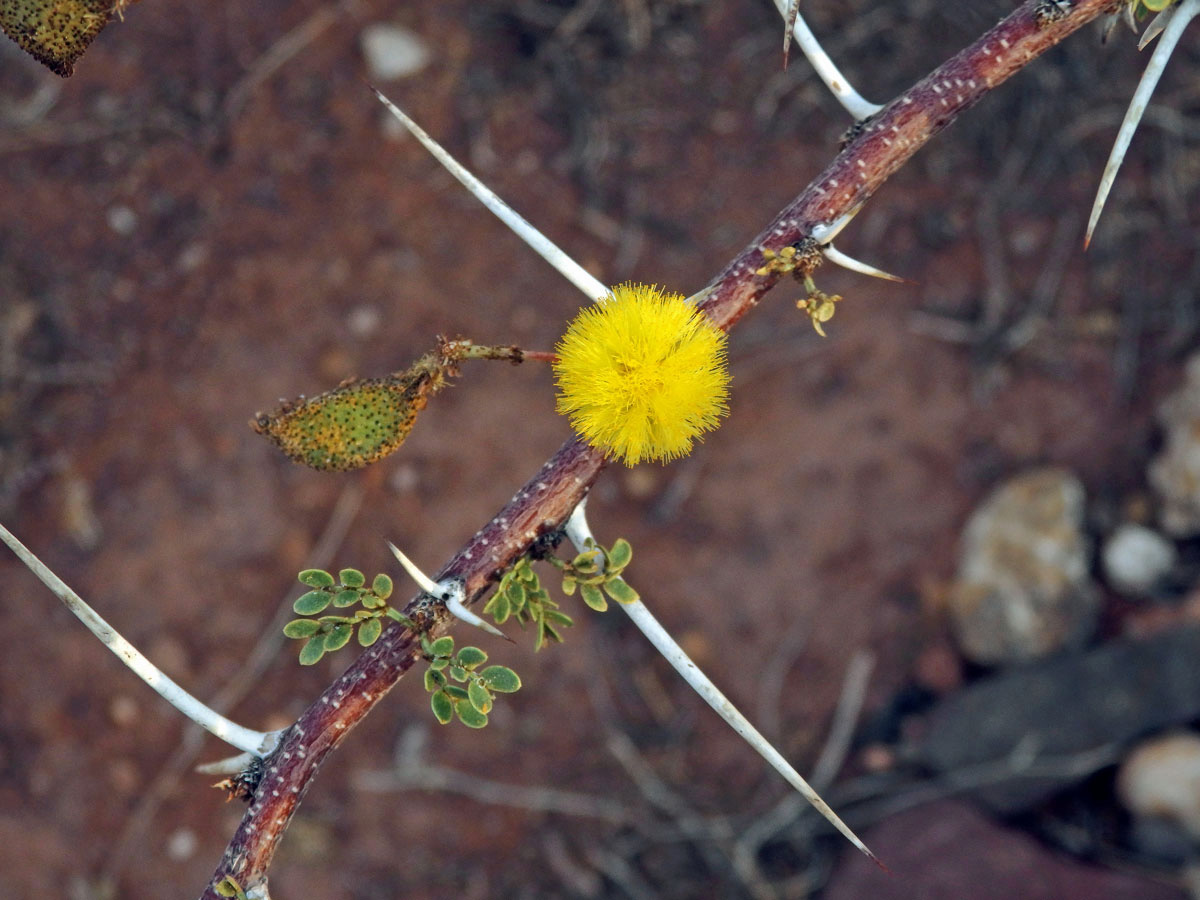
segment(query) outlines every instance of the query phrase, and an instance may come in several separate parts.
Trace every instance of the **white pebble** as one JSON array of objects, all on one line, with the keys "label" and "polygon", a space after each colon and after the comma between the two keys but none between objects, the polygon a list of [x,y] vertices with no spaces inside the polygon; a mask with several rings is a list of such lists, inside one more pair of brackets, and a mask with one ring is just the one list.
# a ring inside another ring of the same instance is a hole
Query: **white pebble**
[{"label": "white pebble", "polygon": [[392,24],[376,23],[365,27],[360,36],[360,42],[367,65],[370,78],[376,81],[389,81],[409,76],[425,68],[430,62],[432,55],[427,46],[416,34],[404,28]]},{"label": "white pebble", "polygon": [[1117,783],[1118,793],[1124,805],[1133,815],[1163,818],[1182,826],[1195,839],[1200,840],[1200,735],[1191,732],[1166,735],[1148,740],[1135,749],[1121,766]]},{"label": "white pebble", "polygon": [[194,856],[198,847],[198,840],[195,832],[188,828],[180,828],[172,833],[167,839],[166,854],[169,859],[176,862],[185,862]]},{"label": "white pebble", "polygon": [[111,207],[106,211],[106,218],[109,226],[114,232],[123,237],[129,237],[135,230],[138,223],[138,218],[136,214],[130,207],[118,204]]},{"label": "white pebble", "polygon": [[1152,529],[1132,523],[1127,523],[1120,526],[1105,542],[1102,559],[1105,574],[1111,586],[1121,593],[1134,596],[1148,596],[1153,594],[1177,562],[1178,554],[1174,544]]}]

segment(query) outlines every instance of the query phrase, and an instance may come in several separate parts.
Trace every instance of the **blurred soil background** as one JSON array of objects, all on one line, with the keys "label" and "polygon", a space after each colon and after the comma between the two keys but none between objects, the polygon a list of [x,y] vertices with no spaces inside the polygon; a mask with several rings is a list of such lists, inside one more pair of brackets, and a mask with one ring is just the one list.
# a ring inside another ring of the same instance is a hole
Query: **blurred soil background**
[{"label": "blurred soil background", "polygon": [[[1197,338],[1200,93],[1195,29],[1175,55],[1086,256],[1081,231],[1106,155],[1146,57],[1123,29],[1104,47],[1096,25],[1031,66],[940,136],[882,190],[838,243],[845,251],[918,282],[900,287],[822,268],[817,284],[846,297],[822,341],[795,306],[796,286],[779,286],[731,336],[734,395],[730,419],[689,458],[670,467],[610,468],[592,493],[591,520],[601,538],[633,541],[632,583],[720,686],[805,770],[894,870],[890,879],[856,857],[685,687],[619,612],[578,615],[565,644],[537,654],[456,630],[522,674],[525,690],[502,700],[485,732],[435,726],[419,681],[406,678],[325,766],[286,837],[270,878],[276,898],[789,897],[1187,897],[1200,829],[1200,766],[1189,730],[1200,718],[1196,544],[1185,524],[1164,535],[1171,502],[1188,509],[1187,447],[1174,500],[1147,472],[1169,443],[1155,410],[1185,383],[1184,363]],[[433,571],[568,437],[546,368],[476,363],[423,414],[403,452],[365,472],[328,475],[294,468],[247,425],[278,400],[406,366],[442,333],[549,350],[582,299],[395,128],[363,82],[372,79],[506,199],[599,276],[696,291],[831,159],[848,122],[797,51],[781,70],[781,19],[762,0],[466,3],[454,0],[170,4],[145,0],[107,29],[65,82],[0,42],[0,517],[135,644],[202,699],[238,686],[234,717],[259,728],[288,724],[352,658],[348,649],[304,670],[271,624],[324,533],[329,565],[393,572],[384,538]],[[243,811],[189,767],[229,753],[217,740],[197,737],[7,554],[0,554],[0,896],[167,898],[199,894]],[[884,102],[973,39],[1013,4],[811,0],[802,11],[862,92]],[[966,522],[994,490],[1033,546],[992,553],[1038,568],[992,585],[961,559]],[[1146,800],[1122,767],[1141,739],[1178,729],[1166,800]],[[1156,567],[1133,587],[1098,560],[1120,526],[1135,526]],[[365,55],[380,26],[400,29],[407,74],[373,73]]]}]

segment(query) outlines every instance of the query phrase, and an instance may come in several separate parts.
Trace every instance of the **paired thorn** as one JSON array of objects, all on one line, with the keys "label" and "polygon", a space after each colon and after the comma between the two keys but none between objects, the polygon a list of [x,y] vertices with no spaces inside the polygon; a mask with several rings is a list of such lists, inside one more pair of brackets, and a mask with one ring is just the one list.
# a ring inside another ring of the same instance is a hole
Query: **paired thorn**
[{"label": "paired thorn", "polygon": [[488,622],[469,610],[464,603],[465,591],[461,582],[456,579],[448,579],[441,582],[435,582],[418,568],[398,547],[389,541],[388,545],[396,558],[404,569],[423,591],[438,600],[443,602],[448,612],[460,620],[513,643],[512,639]]},{"label": "paired thorn", "polygon": [[1139,45],[1143,46],[1161,33],[1161,40],[1152,55],[1128,107],[1104,170],[1088,222],[1084,243],[1085,251],[1089,245],[1096,226],[1123,160],[1138,126],[1167,63],[1188,23],[1200,13],[1200,0],[1183,0],[1179,4],[1165,9],[1152,21]]},{"label": "paired thorn", "polygon": [[831,223],[814,226],[810,232],[811,236],[820,246],[820,253],[830,262],[854,272],[898,283],[915,284],[912,280],[894,275],[856,259],[838,250],[832,245],[832,241],[853,219],[862,208],[861,204]]}]

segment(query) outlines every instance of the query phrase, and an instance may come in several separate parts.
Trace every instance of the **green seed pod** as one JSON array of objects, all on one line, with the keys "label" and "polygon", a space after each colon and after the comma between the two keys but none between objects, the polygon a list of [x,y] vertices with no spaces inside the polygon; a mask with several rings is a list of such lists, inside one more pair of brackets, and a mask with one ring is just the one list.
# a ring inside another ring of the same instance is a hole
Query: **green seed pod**
[{"label": "green seed pod", "polygon": [[273,414],[258,413],[250,425],[278,446],[293,461],[324,471],[342,471],[360,468],[388,456],[401,446],[411,430],[419,411],[425,407],[427,400],[447,383],[447,378],[456,374],[453,363],[443,361],[431,354],[420,359],[406,371],[375,379],[350,379],[333,389],[318,396],[284,404]]}]

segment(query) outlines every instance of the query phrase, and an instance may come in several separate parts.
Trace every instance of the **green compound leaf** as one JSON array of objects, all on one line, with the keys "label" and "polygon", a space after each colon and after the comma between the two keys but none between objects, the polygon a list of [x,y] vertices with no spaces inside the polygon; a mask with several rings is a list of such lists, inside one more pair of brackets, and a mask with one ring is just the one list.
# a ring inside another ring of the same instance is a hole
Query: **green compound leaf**
[{"label": "green compound leaf", "polygon": [[521,682],[516,672],[506,667],[498,665],[492,665],[480,673],[480,679],[486,687],[493,691],[503,693],[513,693],[521,688]]},{"label": "green compound leaf", "polygon": [[562,591],[567,596],[573,596],[577,586],[577,580],[575,577],[568,575],[564,575],[562,581]]},{"label": "green compound leaf", "polygon": [[322,634],[317,634],[310,638],[301,650],[299,654],[299,663],[306,666],[315,664],[321,659],[325,652],[325,643],[326,635]]},{"label": "green compound leaf", "polygon": [[486,714],[480,712],[476,709],[468,702],[460,702],[455,705],[454,710],[460,721],[469,728],[480,729],[486,726],[488,721]]},{"label": "green compound leaf", "polygon": [[468,698],[467,691],[463,688],[456,685],[447,685],[444,690],[454,701],[466,701]]},{"label": "green compound leaf", "polygon": [[311,619],[297,619],[289,622],[283,627],[283,632],[286,637],[295,639],[306,638],[310,637],[315,634],[320,630],[320,623]]},{"label": "green compound leaf", "polygon": [[372,591],[380,600],[386,600],[392,593],[394,588],[393,581],[388,575],[381,573],[376,575],[372,583]]},{"label": "green compound leaf", "polygon": [[349,588],[355,588],[362,587],[365,583],[365,576],[361,571],[350,568],[339,571],[339,578],[342,585]]},{"label": "green compound leaf", "polygon": [[361,646],[368,647],[375,643],[381,634],[382,630],[382,621],[378,618],[372,618],[367,620],[359,627],[358,636],[358,640]]},{"label": "green compound leaf", "polygon": [[484,613],[490,615],[494,619],[497,624],[504,624],[508,619],[511,613],[511,606],[506,594],[501,591],[497,591],[484,607]]},{"label": "green compound leaf", "polygon": [[593,584],[580,584],[580,595],[586,605],[596,611],[603,612],[607,610],[608,603],[601,590]]},{"label": "green compound leaf", "polygon": [[334,626],[326,636],[324,650],[327,652],[332,652],[340,649],[348,643],[353,633],[353,628],[348,624],[343,623]]},{"label": "green compound leaf", "polygon": [[479,681],[473,680],[468,687],[468,696],[471,706],[477,711],[485,715],[491,711],[493,704],[493,700],[490,691]]},{"label": "green compound leaf", "polygon": [[328,607],[332,599],[332,595],[324,590],[313,590],[303,595],[294,602],[293,609],[296,614],[309,616],[319,614]]},{"label": "green compound leaf", "polygon": [[547,610],[544,617],[547,622],[568,627],[573,626],[573,619],[567,615],[558,610]]},{"label": "green compound leaf", "polygon": [[620,577],[616,577],[603,584],[604,589],[612,599],[619,603],[626,604],[637,602],[640,598],[639,593]]},{"label": "green compound leaf", "polygon": [[314,588],[332,587],[335,583],[333,576],[329,573],[319,569],[310,569],[299,572],[298,579],[301,583]]},{"label": "green compound leaf", "polygon": [[443,690],[438,690],[432,694],[430,702],[433,713],[438,722],[444,725],[449,724],[453,717],[454,713],[454,704],[449,695]]},{"label": "green compound leaf", "polygon": [[356,604],[360,597],[360,592],[356,589],[347,589],[339,592],[333,597],[333,606],[342,608],[351,606]]},{"label": "green compound leaf", "polygon": [[453,653],[454,647],[454,640],[452,636],[447,635],[439,638],[431,642],[428,647],[427,652],[434,657],[449,657]]},{"label": "green compound leaf", "polygon": [[431,670],[439,672],[446,668],[451,663],[448,657],[438,657],[431,660],[429,666]]},{"label": "green compound leaf", "polygon": [[608,553],[608,569],[616,574],[627,567],[632,557],[632,548],[629,542],[623,538],[618,538]]},{"label": "green compound leaf", "polygon": [[458,665],[468,670],[472,670],[479,665],[487,660],[487,654],[482,649],[472,646],[468,646],[462,648],[457,655],[457,661]]},{"label": "green compound leaf", "polygon": [[462,667],[457,665],[451,664],[446,671],[453,679],[461,683],[466,681],[468,677],[467,671]]}]

